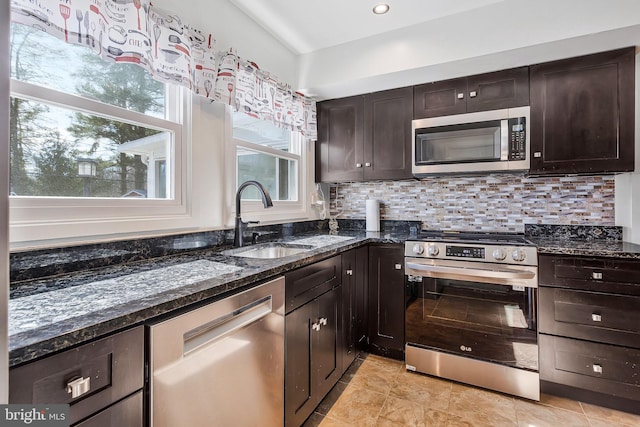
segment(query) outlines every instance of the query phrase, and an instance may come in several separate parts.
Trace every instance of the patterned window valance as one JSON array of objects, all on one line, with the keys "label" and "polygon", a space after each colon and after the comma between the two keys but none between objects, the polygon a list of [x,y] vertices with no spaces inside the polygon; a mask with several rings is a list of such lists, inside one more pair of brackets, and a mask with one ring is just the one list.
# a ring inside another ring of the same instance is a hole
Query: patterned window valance
[{"label": "patterned window valance", "polygon": [[233,109],[257,118],[270,121],[278,126],[301,132],[309,138],[316,139],[316,106],[315,101],[293,91],[290,86],[280,82],[273,76],[258,67],[255,63],[239,57],[233,50],[222,52],[216,50],[214,37],[182,22],[179,16],[159,9],[146,0],[11,0],[12,21],[39,29],[73,44],[86,46],[103,58],[117,62],[129,62],[145,68],[156,80],[182,85],[200,96],[230,105]]}]

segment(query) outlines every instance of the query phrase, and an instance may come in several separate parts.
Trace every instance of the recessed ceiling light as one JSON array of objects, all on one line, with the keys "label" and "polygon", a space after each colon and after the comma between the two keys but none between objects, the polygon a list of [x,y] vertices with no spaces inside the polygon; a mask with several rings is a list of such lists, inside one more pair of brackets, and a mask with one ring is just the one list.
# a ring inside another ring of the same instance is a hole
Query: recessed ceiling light
[{"label": "recessed ceiling light", "polygon": [[373,12],[375,14],[384,14],[388,12],[390,8],[388,4],[379,4],[375,6],[374,5]]}]

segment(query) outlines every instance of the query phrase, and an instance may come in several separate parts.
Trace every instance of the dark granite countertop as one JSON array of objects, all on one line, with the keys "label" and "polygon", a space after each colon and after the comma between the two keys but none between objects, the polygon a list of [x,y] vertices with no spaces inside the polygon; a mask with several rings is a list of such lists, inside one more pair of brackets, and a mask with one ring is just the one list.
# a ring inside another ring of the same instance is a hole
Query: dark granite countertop
[{"label": "dark granite countertop", "polygon": [[593,256],[600,257],[612,257],[628,259],[636,259],[640,260],[640,245],[621,241],[591,240],[548,238],[529,238],[537,246],[538,254],[565,255]]},{"label": "dark granite countertop", "polygon": [[542,225],[534,224],[525,226],[525,234],[530,241],[536,245],[539,254],[611,257],[630,259],[640,259],[640,245],[622,241],[622,228],[615,226],[578,226],[556,225]]},{"label": "dark granite countertop", "polygon": [[[62,248],[12,255],[9,312],[9,365],[15,366],[77,345],[122,329],[174,314],[200,303],[213,301],[246,289],[300,267],[369,243],[402,243],[415,235],[420,223],[390,221],[381,233],[364,232],[364,221],[345,221],[335,235],[326,230],[326,224],[300,224],[264,227],[261,232],[268,240],[310,245],[311,249],[295,255],[273,260],[242,258],[229,255],[228,231],[210,232],[130,242],[125,244],[111,243],[75,248]],[[574,255],[640,259],[640,245],[622,242],[620,227],[589,227],[532,225],[525,228],[525,234],[538,248],[539,254]]]},{"label": "dark granite countertop", "polygon": [[281,241],[308,245],[312,248],[299,254],[272,260],[244,258],[227,255],[221,246],[175,255],[170,255],[60,274],[39,279],[24,280],[12,285],[9,306],[9,365],[15,366],[125,328],[175,312],[202,301],[219,299],[294,269],[371,242],[402,243],[409,237],[409,233],[401,231],[374,233],[359,231],[341,231],[333,235],[325,230],[276,239]]}]

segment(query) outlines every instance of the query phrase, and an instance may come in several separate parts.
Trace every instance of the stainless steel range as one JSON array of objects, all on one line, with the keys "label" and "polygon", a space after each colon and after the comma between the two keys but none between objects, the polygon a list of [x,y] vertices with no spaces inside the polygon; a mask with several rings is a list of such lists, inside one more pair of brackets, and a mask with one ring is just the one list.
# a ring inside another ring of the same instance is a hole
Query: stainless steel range
[{"label": "stainless steel range", "polygon": [[405,325],[406,343],[406,369],[445,378],[535,400],[540,397],[536,311],[538,278],[536,248],[522,236],[512,234],[426,233],[417,240],[407,241],[405,245],[405,272],[407,276]]}]

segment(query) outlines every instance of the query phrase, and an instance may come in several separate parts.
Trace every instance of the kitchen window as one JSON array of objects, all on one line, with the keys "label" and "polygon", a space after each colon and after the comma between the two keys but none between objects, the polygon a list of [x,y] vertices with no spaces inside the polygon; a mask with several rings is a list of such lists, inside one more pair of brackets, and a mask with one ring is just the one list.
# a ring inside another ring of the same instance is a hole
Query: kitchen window
[{"label": "kitchen window", "polygon": [[[99,225],[101,234],[109,230],[108,221],[149,219],[151,211],[156,219],[187,213],[183,174],[186,147],[182,123],[188,97],[180,87],[155,81],[144,69],[134,64],[109,62],[95,55],[90,49],[65,43],[35,28],[13,23],[11,30],[10,169],[10,200],[12,224],[12,240],[56,239],[95,234]],[[129,227],[139,231],[141,224]],[[129,230],[114,228],[110,232]]]},{"label": "kitchen window", "polygon": [[274,203],[274,209],[264,210],[258,190],[248,186],[242,194],[242,213],[259,212],[260,219],[273,220],[281,218],[289,219],[304,215],[302,190],[305,185],[304,172],[306,159],[304,147],[304,139],[300,133],[280,128],[269,122],[256,119],[242,113],[233,113],[233,118],[231,151],[234,155],[235,173],[236,178],[232,193],[234,194],[239,185],[248,180],[256,180],[263,184],[269,193]]}]

